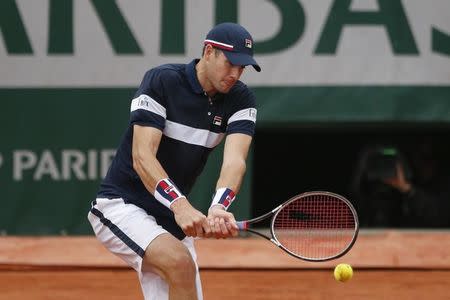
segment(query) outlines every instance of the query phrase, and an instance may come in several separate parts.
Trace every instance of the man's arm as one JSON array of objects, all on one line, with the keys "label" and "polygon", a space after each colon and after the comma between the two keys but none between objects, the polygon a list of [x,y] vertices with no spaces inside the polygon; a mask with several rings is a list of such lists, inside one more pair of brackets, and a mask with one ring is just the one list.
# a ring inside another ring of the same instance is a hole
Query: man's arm
[{"label": "man's arm", "polygon": [[[132,156],[133,160],[133,167],[149,192],[155,195],[157,184],[163,179],[167,179],[168,175],[163,168],[157,159],[156,154],[162,137],[162,133],[158,128],[144,126],[134,125],[133,130]],[[174,213],[176,222],[187,236],[203,236],[203,231],[207,237],[210,233],[210,228],[205,216],[199,211],[192,207],[185,196],[171,203],[170,208]]]},{"label": "man's arm", "polygon": [[167,178],[168,176],[156,158],[156,155],[162,135],[162,133],[159,129],[152,127],[147,127],[136,125],[133,126],[133,138],[132,151],[133,167],[140,177],[148,191],[154,194],[156,185],[162,178]]},{"label": "man's arm", "polygon": [[[238,230],[234,216],[226,210],[234,199],[234,195],[239,192],[246,169],[246,160],[251,143],[252,137],[248,135],[239,133],[235,133],[227,136],[225,143],[223,161],[219,178],[216,187],[216,195],[212,205],[209,210],[208,215],[208,219],[214,234],[217,238],[223,238],[237,235]],[[224,201],[219,201],[221,194]]]},{"label": "man's arm", "polygon": [[216,187],[216,189],[223,187],[227,187],[233,190],[237,194],[240,189],[243,177],[246,171],[246,161],[252,139],[252,137],[245,134],[235,133],[228,136],[225,142],[223,162],[219,178]]}]

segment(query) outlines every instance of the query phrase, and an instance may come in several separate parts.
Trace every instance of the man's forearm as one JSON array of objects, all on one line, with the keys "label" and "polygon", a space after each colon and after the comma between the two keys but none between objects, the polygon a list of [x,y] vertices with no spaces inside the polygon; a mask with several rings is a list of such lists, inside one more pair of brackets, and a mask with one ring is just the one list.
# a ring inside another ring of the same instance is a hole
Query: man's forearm
[{"label": "man's forearm", "polygon": [[237,194],[240,188],[244,175],[246,171],[246,164],[245,160],[241,159],[235,159],[223,165],[221,171],[220,176],[217,182],[216,189],[226,187],[232,190]]}]

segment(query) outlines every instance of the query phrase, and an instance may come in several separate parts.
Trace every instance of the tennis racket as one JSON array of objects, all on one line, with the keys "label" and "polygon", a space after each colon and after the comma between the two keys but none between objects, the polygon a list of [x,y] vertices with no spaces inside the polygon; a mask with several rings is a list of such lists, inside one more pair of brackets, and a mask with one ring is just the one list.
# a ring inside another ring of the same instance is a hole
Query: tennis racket
[{"label": "tennis racket", "polygon": [[[348,252],[356,241],[359,230],[359,224],[356,211],[350,202],[342,196],[330,192],[316,191],[301,194],[293,197],[269,212],[256,218],[237,222],[239,229],[253,233],[265,238],[292,256],[308,261],[325,261],[339,258]],[[270,236],[266,235],[251,228],[251,225],[262,221],[271,217]]]}]

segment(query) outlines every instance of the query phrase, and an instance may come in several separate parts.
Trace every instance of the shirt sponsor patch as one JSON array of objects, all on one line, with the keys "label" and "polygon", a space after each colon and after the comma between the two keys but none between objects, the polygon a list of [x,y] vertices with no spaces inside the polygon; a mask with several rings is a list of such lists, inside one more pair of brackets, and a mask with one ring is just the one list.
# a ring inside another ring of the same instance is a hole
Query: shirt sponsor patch
[{"label": "shirt sponsor patch", "polygon": [[155,113],[163,117],[164,118],[166,118],[166,111],[165,107],[164,107],[152,98],[147,95],[143,94],[142,94],[138,97],[133,99],[131,104],[131,108],[130,111],[132,112],[141,109]]},{"label": "shirt sponsor patch", "polygon": [[253,108],[246,108],[235,113],[229,118],[228,123],[229,124],[236,121],[248,120],[253,122],[256,123],[257,111],[257,109]]},{"label": "shirt sponsor patch", "polygon": [[215,116],[213,120],[213,124],[219,126],[221,126],[222,122],[222,117],[218,116]]}]

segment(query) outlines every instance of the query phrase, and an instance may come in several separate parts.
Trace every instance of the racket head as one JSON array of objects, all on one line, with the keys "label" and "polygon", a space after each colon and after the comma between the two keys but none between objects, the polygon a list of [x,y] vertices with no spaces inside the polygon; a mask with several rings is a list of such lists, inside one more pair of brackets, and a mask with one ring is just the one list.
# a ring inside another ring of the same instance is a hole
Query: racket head
[{"label": "racket head", "polygon": [[346,254],[353,246],[357,238],[359,230],[359,223],[357,213],[352,204],[344,197],[335,193],[320,191],[313,191],[294,196],[283,204],[274,215],[271,222],[271,233],[274,239],[281,249],[295,257],[308,261],[325,261],[338,258]]}]

